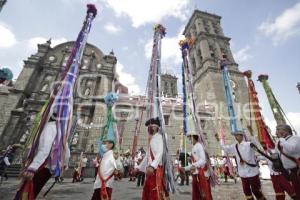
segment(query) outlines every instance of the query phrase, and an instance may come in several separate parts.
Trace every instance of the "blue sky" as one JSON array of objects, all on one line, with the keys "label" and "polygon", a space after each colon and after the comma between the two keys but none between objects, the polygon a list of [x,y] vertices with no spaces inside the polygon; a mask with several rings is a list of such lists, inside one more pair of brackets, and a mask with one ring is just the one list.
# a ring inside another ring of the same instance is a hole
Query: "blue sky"
[{"label": "blue sky", "polygon": [[[95,3],[99,11],[92,28],[88,41],[98,47],[107,55],[113,48],[118,60],[118,71],[121,81],[126,84],[133,93],[144,93],[151,52],[152,28],[155,23],[162,23],[167,29],[167,36],[163,39],[162,62],[165,71],[176,75],[180,73],[180,54],[177,43],[184,27],[195,8],[222,16],[221,22],[225,35],[231,38],[231,48],[241,71],[251,69],[254,74],[253,80],[261,73],[270,74],[269,82],[276,96],[296,128],[300,133],[300,96],[295,86],[300,80],[300,63],[299,59],[300,45],[300,1],[292,0],[254,0],[250,1],[232,0],[93,0],[51,0],[46,1],[32,0],[13,1],[9,0],[0,14],[0,66],[8,66],[13,69],[16,79],[22,68],[22,61],[35,52],[37,43],[42,43],[51,36],[54,45],[63,42],[75,39],[82,24],[86,11],[85,4],[89,2]],[[266,97],[260,83],[255,81],[266,122],[273,128],[275,124]]]}]

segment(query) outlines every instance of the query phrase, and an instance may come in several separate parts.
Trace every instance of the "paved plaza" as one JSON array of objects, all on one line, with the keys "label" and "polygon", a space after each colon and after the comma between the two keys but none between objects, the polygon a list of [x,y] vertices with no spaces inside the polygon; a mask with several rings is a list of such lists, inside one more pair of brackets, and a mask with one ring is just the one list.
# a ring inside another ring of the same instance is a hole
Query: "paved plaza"
[{"label": "paved plaza", "polygon": [[[71,179],[67,179],[61,184],[57,184],[50,192],[46,198],[41,197],[37,198],[41,200],[43,199],[52,200],[58,199],[65,200],[90,200],[92,193],[93,179],[86,179],[80,183],[71,183]],[[122,181],[116,182],[112,199],[115,200],[136,200],[141,199],[141,194],[142,188],[136,187],[136,182],[129,182],[128,179],[123,179]],[[236,184],[233,182],[226,183],[222,182],[220,186],[213,188],[213,198],[217,200],[243,200],[244,198],[242,191],[241,184],[239,180]],[[19,181],[15,179],[11,179],[3,183],[0,187],[0,200],[12,200],[17,187]],[[191,199],[191,186],[176,186],[177,193],[172,196],[171,200],[186,200]],[[275,199],[271,181],[267,180],[262,180],[263,191],[267,198],[268,199]],[[43,194],[45,190],[49,188],[53,181],[50,181],[41,193]]]}]

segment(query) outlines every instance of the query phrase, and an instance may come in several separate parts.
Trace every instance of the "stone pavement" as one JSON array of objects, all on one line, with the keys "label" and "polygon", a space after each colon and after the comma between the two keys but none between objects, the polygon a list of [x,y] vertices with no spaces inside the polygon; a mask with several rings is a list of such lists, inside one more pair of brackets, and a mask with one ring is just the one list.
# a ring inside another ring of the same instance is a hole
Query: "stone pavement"
[{"label": "stone pavement", "polygon": [[[37,199],[42,200],[42,199],[53,200],[59,199],[66,200],[90,200],[93,190],[92,191],[93,183],[93,179],[86,178],[83,182],[79,183],[71,183],[71,179],[65,179],[64,183],[55,185],[46,198],[40,197]],[[244,198],[242,191],[241,184],[240,180],[236,184],[233,182],[226,183],[222,182],[220,186],[213,188],[213,199],[220,200],[243,200]],[[135,182],[129,182],[127,178],[122,180],[123,181],[117,182],[116,181],[113,196],[113,200],[139,200],[141,196],[141,188],[137,188]],[[19,181],[11,178],[9,181],[5,181],[0,187],[0,200],[12,200],[16,190]],[[173,195],[171,199],[176,200],[186,200],[191,199],[191,186],[176,186],[177,193]],[[268,180],[262,180],[263,191],[266,196],[268,200],[275,199],[273,190],[271,182]],[[42,195],[47,188],[52,184],[52,180],[49,182],[41,193]]]}]

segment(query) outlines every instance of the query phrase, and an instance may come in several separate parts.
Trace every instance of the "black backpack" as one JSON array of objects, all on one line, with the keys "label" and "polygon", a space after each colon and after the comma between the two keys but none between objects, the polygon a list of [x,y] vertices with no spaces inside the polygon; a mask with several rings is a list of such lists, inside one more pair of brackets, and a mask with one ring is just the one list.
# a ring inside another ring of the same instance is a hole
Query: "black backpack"
[{"label": "black backpack", "polygon": [[289,181],[290,181],[290,177],[289,173],[283,166],[283,164],[280,158],[280,157],[279,153],[273,153],[270,155],[272,159],[272,164],[273,164],[272,166],[273,170],[277,172],[281,172],[284,177]]}]

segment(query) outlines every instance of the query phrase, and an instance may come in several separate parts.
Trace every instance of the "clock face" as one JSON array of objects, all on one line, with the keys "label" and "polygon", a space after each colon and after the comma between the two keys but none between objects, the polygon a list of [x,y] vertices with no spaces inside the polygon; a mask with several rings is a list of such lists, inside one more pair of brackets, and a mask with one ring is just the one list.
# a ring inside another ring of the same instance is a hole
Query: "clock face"
[{"label": "clock face", "polygon": [[230,80],[231,85],[234,90],[236,89],[236,83],[232,80]]},{"label": "clock face", "polygon": [[51,62],[53,62],[57,59],[56,58],[54,55],[50,55],[52,56],[49,56],[48,60]]},{"label": "clock face", "polygon": [[98,68],[96,69],[101,69],[102,65],[100,62],[99,65],[98,63],[96,67]]}]

